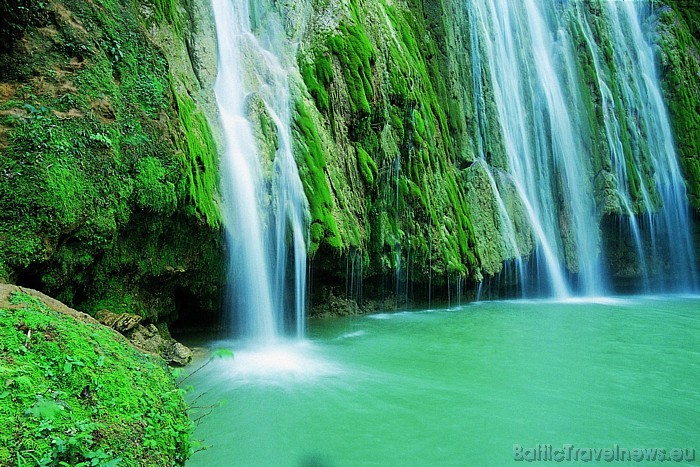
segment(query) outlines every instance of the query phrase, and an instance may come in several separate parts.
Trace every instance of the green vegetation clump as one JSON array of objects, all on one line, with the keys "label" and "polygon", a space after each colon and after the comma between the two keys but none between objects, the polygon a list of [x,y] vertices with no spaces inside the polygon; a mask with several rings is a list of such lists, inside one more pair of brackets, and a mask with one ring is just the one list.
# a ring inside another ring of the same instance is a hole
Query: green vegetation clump
[{"label": "green vegetation clump", "polygon": [[123,337],[100,325],[83,322],[52,309],[35,297],[16,291],[0,308],[0,373],[3,384],[0,393],[0,465],[35,466],[133,466],[137,465],[164,466],[183,465],[190,454],[190,435],[193,429],[181,391],[176,386],[167,367],[161,362],[132,348]]},{"label": "green vegetation clump", "polygon": [[172,26],[176,33],[180,33],[182,25],[178,9],[178,0],[153,0],[154,16],[155,21],[160,24],[166,22]]},{"label": "green vegetation clump", "polygon": [[143,209],[149,210],[159,214],[172,215],[177,207],[177,198],[174,184],[167,180],[165,169],[159,159],[152,157],[147,157],[136,162],[135,191],[137,195],[137,203]]},{"label": "green vegetation clump", "polygon": [[349,93],[350,101],[353,111],[363,116],[367,116],[371,113],[370,102],[373,96],[371,65],[373,61],[373,48],[363,28],[357,24],[342,24],[337,34],[329,38],[327,42],[328,47],[339,59]]},{"label": "green vegetation clump", "polygon": [[315,59],[312,64],[301,60],[299,65],[302,76],[309,92],[314,99],[317,107],[321,112],[325,112],[329,111],[329,98],[327,88],[333,78],[333,72],[330,60],[326,53],[314,53]]},{"label": "green vegetation clump", "polygon": [[[188,178],[189,196],[199,211],[211,226],[219,226],[221,222],[220,210],[215,201],[219,182],[216,145],[210,128],[203,113],[196,110],[193,100],[188,96],[180,96],[173,90],[176,99],[179,119],[184,131],[184,154],[185,172]],[[178,144],[183,145],[180,139]]]},{"label": "green vegetation clump", "polygon": [[357,158],[360,171],[366,184],[370,186],[373,185],[378,172],[377,166],[374,160],[369,155],[362,147],[358,145],[356,149],[357,151]]},{"label": "green vegetation clump", "polygon": [[49,16],[47,7],[49,2],[44,0],[2,0],[0,3],[0,50],[12,48],[17,40],[27,31],[33,27],[45,25],[48,21]]}]

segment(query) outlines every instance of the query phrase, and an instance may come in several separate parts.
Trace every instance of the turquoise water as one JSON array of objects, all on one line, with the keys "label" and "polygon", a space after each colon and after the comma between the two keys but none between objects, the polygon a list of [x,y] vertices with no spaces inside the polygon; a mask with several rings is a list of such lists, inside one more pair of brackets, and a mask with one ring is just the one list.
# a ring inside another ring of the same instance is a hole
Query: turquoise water
[{"label": "turquoise water", "polygon": [[[306,343],[283,343],[268,349],[239,348],[233,342],[210,342],[210,348],[231,346],[236,357],[215,360],[185,382],[196,388],[189,394],[199,407],[224,402],[203,419],[194,435],[211,447],[192,456],[190,466],[255,465],[499,465],[513,463],[513,444],[531,448],[542,445],[600,448],[700,448],[700,297],[635,297],[584,301],[513,301],[476,303],[450,310],[430,310],[311,321]],[[694,460],[664,465],[698,465],[697,452]]]}]

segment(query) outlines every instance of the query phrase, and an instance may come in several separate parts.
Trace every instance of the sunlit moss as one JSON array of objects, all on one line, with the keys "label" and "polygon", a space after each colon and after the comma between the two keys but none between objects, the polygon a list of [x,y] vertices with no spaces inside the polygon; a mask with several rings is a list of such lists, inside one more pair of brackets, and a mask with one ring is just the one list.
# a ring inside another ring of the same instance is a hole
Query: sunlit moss
[{"label": "sunlit moss", "polygon": [[0,346],[4,385],[0,398],[0,417],[3,421],[3,428],[0,432],[0,465],[147,465],[160,466],[183,465],[190,454],[190,436],[193,426],[187,416],[183,398],[164,364],[132,348],[123,337],[102,326],[82,322],[50,309],[38,299],[22,293],[16,293],[8,306],[0,307]]},{"label": "sunlit moss", "polygon": [[203,113],[196,110],[194,103],[189,96],[182,96],[173,90],[176,100],[179,119],[184,131],[184,144],[180,143],[183,147],[186,176],[189,181],[188,185],[189,195],[197,208],[211,226],[217,226],[221,223],[220,211],[215,201],[218,188],[218,162],[216,146],[209,126]]}]

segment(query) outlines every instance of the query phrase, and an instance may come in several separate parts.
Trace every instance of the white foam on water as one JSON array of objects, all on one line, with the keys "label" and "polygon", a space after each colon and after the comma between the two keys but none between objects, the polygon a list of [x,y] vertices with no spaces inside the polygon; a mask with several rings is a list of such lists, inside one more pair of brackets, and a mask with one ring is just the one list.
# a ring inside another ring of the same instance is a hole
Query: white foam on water
[{"label": "white foam on water", "polygon": [[284,384],[295,382],[313,381],[321,377],[325,377],[339,374],[343,372],[341,366],[321,356],[321,352],[310,341],[281,340],[265,345],[247,345],[230,341],[219,342],[217,347],[230,348],[233,353],[233,358],[214,358],[208,366],[207,371],[216,375],[218,378],[236,383],[265,384]]},{"label": "white foam on water", "polygon": [[357,330],[359,331],[348,332],[341,335],[336,338],[337,339],[346,339],[360,337],[366,335],[366,332],[363,330]]}]

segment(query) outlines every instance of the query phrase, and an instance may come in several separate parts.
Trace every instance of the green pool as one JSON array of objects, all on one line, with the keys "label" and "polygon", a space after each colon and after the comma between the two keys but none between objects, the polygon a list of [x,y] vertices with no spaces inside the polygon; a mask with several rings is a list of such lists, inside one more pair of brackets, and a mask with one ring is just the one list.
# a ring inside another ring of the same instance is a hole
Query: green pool
[{"label": "green pool", "polygon": [[[209,349],[228,347],[234,350],[234,359],[217,359],[186,381],[195,388],[188,396],[198,407],[219,404],[201,422],[194,436],[210,447],[193,455],[188,466],[256,465],[285,466],[308,465],[348,466],[357,465],[500,465],[512,463],[517,455],[543,458],[558,449],[583,456],[598,455],[591,464],[604,463],[607,449],[649,456],[683,454],[683,460],[664,465],[697,465],[699,456],[693,454],[700,446],[700,297],[649,296],[569,301],[509,301],[476,303],[449,310],[427,310],[310,321],[307,340],[257,348],[226,341],[207,342]],[[643,465],[654,464],[646,457]]]}]

